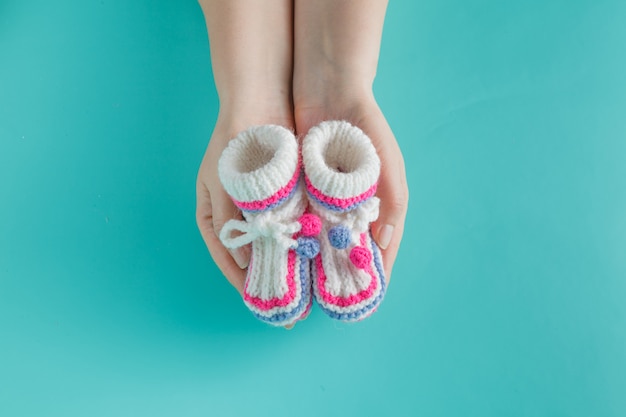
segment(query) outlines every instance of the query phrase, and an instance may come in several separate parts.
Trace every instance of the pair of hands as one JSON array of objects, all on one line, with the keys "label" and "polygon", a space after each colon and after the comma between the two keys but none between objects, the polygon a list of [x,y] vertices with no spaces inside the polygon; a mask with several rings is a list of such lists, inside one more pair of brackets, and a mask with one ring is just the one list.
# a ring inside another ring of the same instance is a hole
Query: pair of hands
[{"label": "pair of hands", "polygon": [[[387,279],[390,277],[402,237],[408,201],[408,192],[403,157],[396,140],[380,109],[371,94],[352,98],[348,101],[341,98],[324,100],[324,105],[307,106],[296,108],[295,117],[279,109],[273,115],[264,113],[273,105],[267,102],[255,112],[242,111],[247,105],[239,106],[236,115],[226,111],[221,112],[198,174],[197,183],[197,222],[203,238],[213,258],[224,275],[237,290],[242,294],[250,252],[249,247],[244,247],[230,253],[219,241],[219,232],[227,221],[234,218],[241,219],[241,214],[231,201],[221,185],[217,171],[217,162],[228,141],[240,131],[253,125],[266,124],[279,124],[294,130],[299,138],[303,137],[309,129],[324,120],[346,120],[359,127],[371,138],[381,160],[381,172],[377,193],[381,202],[379,219],[371,226],[374,239],[382,249],[383,261]],[[354,97],[350,93],[346,97]]]},{"label": "pair of hands", "polygon": [[381,248],[386,276],[389,280],[402,237],[408,201],[408,194],[403,157],[393,134],[373,95],[372,88],[377,65],[387,0],[277,0],[270,2],[247,0],[199,0],[205,15],[210,43],[214,80],[220,100],[220,113],[197,176],[197,223],[212,257],[231,284],[242,294],[251,250],[245,247],[231,253],[221,243],[218,236],[222,227],[230,219],[241,219],[241,215],[222,187],[217,174],[218,159],[229,140],[250,126],[269,124],[281,125],[293,130],[300,139],[314,126],[325,120],[345,120],[362,129],[372,140],[381,160],[381,172],[377,193],[381,203],[379,219],[371,225],[373,237]]}]

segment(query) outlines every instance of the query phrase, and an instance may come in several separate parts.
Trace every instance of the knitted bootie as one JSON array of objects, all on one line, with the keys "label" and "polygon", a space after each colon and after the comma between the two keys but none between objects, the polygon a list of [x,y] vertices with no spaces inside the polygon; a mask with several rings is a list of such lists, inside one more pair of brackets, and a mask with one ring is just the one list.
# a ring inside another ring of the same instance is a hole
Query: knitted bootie
[{"label": "knitted bootie", "polygon": [[244,302],[257,318],[272,325],[283,326],[304,318],[310,310],[312,299],[311,293],[310,260],[319,250],[319,243],[312,235],[320,232],[309,226],[311,215],[303,216],[307,203],[303,184],[300,180],[300,165],[297,141],[291,131],[279,126],[268,125],[253,127],[237,135],[224,150],[217,166],[223,187],[243,214],[245,221],[231,220],[226,223],[220,234],[220,238],[225,247],[231,249],[252,243],[252,252],[243,293]]},{"label": "knitted bootie", "polygon": [[312,260],[312,274],[314,295],[322,310],[332,317],[344,321],[358,321],[373,313],[382,300],[386,286],[380,251],[370,235],[369,224],[378,218],[379,199],[374,196],[380,171],[380,160],[369,138],[358,128],[344,121],[327,121],[311,129],[303,140],[302,151],[306,187],[310,204],[309,210],[322,219],[323,225],[320,240],[320,254]]}]

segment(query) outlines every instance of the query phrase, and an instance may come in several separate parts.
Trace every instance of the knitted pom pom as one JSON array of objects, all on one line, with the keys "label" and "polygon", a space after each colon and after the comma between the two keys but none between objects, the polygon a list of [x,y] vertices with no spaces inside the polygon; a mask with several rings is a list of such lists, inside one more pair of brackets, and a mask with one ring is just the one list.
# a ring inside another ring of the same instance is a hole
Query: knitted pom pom
[{"label": "knitted pom pom", "polygon": [[314,258],[318,254],[320,250],[320,244],[318,240],[314,238],[310,237],[301,237],[297,239],[298,247],[297,245],[296,252],[301,256],[310,259]]},{"label": "knitted pom pom", "polygon": [[350,260],[357,268],[361,269],[365,269],[370,263],[372,259],[371,253],[365,248],[361,246],[355,246],[350,252]]},{"label": "knitted pom pom", "polygon": [[331,228],[328,233],[328,238],[332,246],[337,249],[346,249],[350,245],[351,241],[351,231],[346,227],[342,225],[338,225]]},{"label": "knitted pom pom", "polygon": [[322,226],[321,221],[319,217],[310,213],[308,213],[301,216],[299,220],[298,220],[302,226],[300,231],[302,235],[307,237],[316,236],[320,233]]}]

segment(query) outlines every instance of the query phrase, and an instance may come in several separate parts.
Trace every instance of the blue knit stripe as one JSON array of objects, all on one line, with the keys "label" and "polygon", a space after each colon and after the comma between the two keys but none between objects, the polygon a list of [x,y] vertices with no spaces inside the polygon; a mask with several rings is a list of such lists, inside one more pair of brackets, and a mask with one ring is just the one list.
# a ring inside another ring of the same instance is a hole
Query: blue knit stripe
[{"label": "blue knit stripe", "polygon": [[330,204],[326,202],[319,199],[314,195],[307,189],[307,193],[310,198],[320,205],[324,207],[329,210],[336,212],[346,212],[354,209],[362,204],[370,198],[364,199],[349,206],[345,208]]},{"label": "blue knit stripe", "polygon": [[298,184],[296,184],[289,193],[288,195],[265,207],[265,208],[258,210],[252,210],[240,209],[249,213],[260,213],[277,207],[281,205],[287,200],[291,198],[295,193],[298,187]]},{"label": "blue knit stripe", "polygon": [[382,265],[381,254],[376,244],[370,235],[373,257],[376,269],[380,278],[381,286],[381,290],[375,299],[369,304],[359,310],[347,313],[341,313],[325,308],[319,301],[318,304],[325,313],[332,318],[344,321],[357,321],[363,318],[373,311],[380,303],[386,291],[386,282]]}]

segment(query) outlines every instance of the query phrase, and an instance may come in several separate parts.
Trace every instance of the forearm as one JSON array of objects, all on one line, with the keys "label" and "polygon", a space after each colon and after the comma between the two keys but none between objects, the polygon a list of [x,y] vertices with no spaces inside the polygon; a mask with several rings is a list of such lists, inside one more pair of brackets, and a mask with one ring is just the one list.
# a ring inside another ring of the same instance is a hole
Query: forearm
[{"label": "forearm", "polygon": [[257,105],[271,102],[280,107],[290,107],[292,68],[292,42],[293,36],[292,5],[290,0],[199,0],[205,16],[209,37],[214,79],[222,107],[241,106],[248,105],[253,108]]},{"label": "forearm", "polygon": [[349,89],[353,91],[366,91],[371,90],[377,67],[383,26],[387,4],[387,0],[295,0],[295,42],[294,99],[298,102],[301,96],[309,96],[314,91],[333,91]]}]

